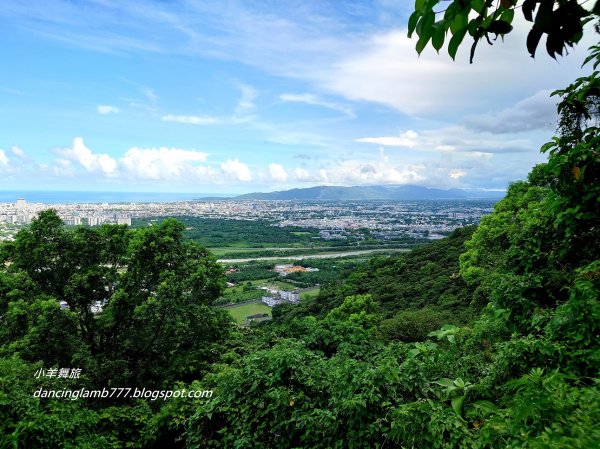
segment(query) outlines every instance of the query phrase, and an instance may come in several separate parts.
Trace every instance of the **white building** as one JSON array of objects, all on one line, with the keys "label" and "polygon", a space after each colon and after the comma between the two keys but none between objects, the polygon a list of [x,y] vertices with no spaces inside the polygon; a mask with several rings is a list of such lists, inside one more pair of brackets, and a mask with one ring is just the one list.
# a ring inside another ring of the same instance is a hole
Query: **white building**
[{"label": "white building", "polygon": [[268,306],[273,307],[276,305],[281,304],[285,302],[298,303],[300,299],[299,292],[295,291],[285,291],[274,289],[269,291],[275,296],[262,296],[262,302]]},{"label": "white building", "polygon": [[265,296],[262,297],[262,302],[268,306],[270,307],[274,307],[274,306],[282,303],[286,301],[280,298]]},{"label": "white building", "polygon": [[282,299],[287,300],[287,301],[296,303],[300,300],[300,296],[298,292],[294,291],[281,291],[280,294],[282,298]]},{"label": "white building", "polygon": [[126,225],[131,226],[131,216],[123,215],[121,216],[117,216],[116,219],[116,223],[119,225]]}]

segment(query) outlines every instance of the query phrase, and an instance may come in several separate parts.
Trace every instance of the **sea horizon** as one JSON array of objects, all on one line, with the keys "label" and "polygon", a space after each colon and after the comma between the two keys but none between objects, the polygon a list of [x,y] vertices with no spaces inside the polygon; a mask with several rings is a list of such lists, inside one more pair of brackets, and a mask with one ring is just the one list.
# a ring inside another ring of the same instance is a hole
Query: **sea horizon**
[{"label": "sea horizon", "polygon": [[51,204],[74,203],[143,203],[164,202],[191,201],[210,197],[227,198],[233,196],[232,194],[218,193],[204,193],[160,192],[132,192],[92,191],[56,191],[22,190],[0,190],[0,203],[12,203],[21,198],[30,203],[46,203]]}]

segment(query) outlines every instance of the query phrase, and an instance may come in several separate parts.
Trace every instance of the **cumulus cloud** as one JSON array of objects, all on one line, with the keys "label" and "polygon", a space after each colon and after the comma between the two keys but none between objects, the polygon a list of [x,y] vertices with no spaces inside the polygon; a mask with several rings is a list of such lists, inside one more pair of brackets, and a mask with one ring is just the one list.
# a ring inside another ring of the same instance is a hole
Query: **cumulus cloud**
[{"label": "cumulus cloud", "polygon": [[219,120],[213,117],[207,116],[197,116],[189,115],[191,116],[181,115],[173,115],[169,114],[161,117],[161,121],[186,124],[199,125],[210,125],[215,124],[219,122]]},{"label": "cumulus cloud", "polygon": [[543,90],[518,102],[514,105],[494,113],[482,114],[475,116],[469,116],[463,121],[466,126],[480,132],[483,131],[498,134],[513,133],[530,131],[540,129],[551,129],[557,119],[556,106],[556,101],[550,95],[552,90]]},{"label": "cumulus cloud", "polygon": [[112,114],[116,114],[120,112],[120,109],[116,107],[109,105],[98,105],[97,108],[98,113],[104,115]]},{"label": "cumulus cloud", "polygon": [[294,174],[297,181],[304,182],[312,180],[311,177],[310,173],[305,169],[300,167],[298,167],[294,170]]},{"label": "cumulus cloud", "polygon": [[251,181],[252,179],[251,173],[249,167],[245,164],[241,162],[237,158],[228,160],[219,165],[225,177],[231,180],[247,182],[245,181]]},{"label": "cumulus cloud", "polygon": [[[142,179],[159,180],[175,180],[193,175],[198,173],[197,167],[194,167],[194,163],[206,161],[208,154],[203,152],[194,151],[175,148],[159,147],[161,148],[141,148],[133,147],[127,151],[123,157],[119,160],[119,164],[123,172],[131,177]],[[203,176],[208,172],[204,171]]]},{"label": "cumulus cloud", "polygon": [[94,154],[85,144],[83,138],[77,136],[73,141],[71,148],[60,149],[56,151],[63,159],[75,162],[84,168],[88,172],[99,172],[107,176],[115,176],[117,167],[117,161],[107,154]]},{"label": "cumulus cloud", "polygon": [[287,181],[288,177],[288,175],[286,171],[281,164],[271,163],[268,168],[269,168],[269,173],[272,179],[273,180],[277,182],[283,182]]},{"label": "cumulus cloud", "polygon": [[[209,153],[193,150],[166,147],[150,148],[131,147],[120,157],[112,157],[107,154],[97,154],[88,148],[81,137],[76,137],[71,148],[55,150],[56,157],[52,166],[37,166],[41,171],[60,176],[79,177],[88,173],[97,173],[100,177],[116,179],[123,181],[139,180],[165,182],[209,184],[219,184],[251,181],[253,178],[250,167],[236,158],[221,163],[208,161]],[[282,166],[271,163],[270,172],[277,178],[281,180],[286,173]],[[5,152],[0,150],[0,166],[9,164]]]},{"label": "cumulus cloud", "polygon": [[425,167],[416,165],[391,166],[384,161],[376,161],[368,162],[353,160],[346,160],[338,163],[330,167],[321,168],[312,172],[302,168],[296,168],[294,173],[297,181],[304,182],[315,182],[328,184],[351,185],[380,184],[403,184],[418,183],[426,179],[424,173]]},{"label": "cumulus cloud", "polygon": [[411,148],[416,146],[417,144],[418,133],[411,130],[409,130],[398,136],[370,137],[359,138],[355,140],[358,142],[376,144],[380,145],[387,146],[408,147]]}]

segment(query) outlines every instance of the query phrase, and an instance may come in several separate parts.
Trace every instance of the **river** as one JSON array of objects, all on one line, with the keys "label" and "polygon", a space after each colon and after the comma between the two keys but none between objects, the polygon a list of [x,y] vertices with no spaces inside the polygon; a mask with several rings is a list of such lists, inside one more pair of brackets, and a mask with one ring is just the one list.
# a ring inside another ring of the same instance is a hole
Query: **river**
[{"label": "river", "polygon": [[348,251],[342,252],[319,254],[296,255],[284,256],[277,256],[257,257],[233,259],[219,259],[218,262],[223,263],[235,263],[239,262],[262,261],[289,260],[315,259],[338,258],[350,256],[373,254],[384,252],[408,252],[412,250],[405,248],[388,248],[390,249],[360,250]]}]

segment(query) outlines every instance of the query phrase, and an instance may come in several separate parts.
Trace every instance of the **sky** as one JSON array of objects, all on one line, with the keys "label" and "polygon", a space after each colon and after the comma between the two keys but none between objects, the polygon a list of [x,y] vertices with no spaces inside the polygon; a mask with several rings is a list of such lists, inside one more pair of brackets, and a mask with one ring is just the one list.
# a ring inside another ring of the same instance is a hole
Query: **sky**
[{"label": "sky", "polygon": [[473,65],[468,63],[469,44],[460,48],[455,62],[444,52],[427,48],[419,58],[405,28],[413,3],[401,0],[246,0],[197,1],[193,0],[2,0],[0,16],[0,190],[46,190],[239,193],[328,185],[412,184],[438,188],[505,189],[510,182],[525,178],[532,166],[546,159],[538,149],[553,136],[556,126],[556,99],[549,94],[590,71],[580,67],[594,38],[589,31],[580,45],[556,62],[544,53],[542,41],[535,60],[524,50],[528,25],[517,19],[514,32],[492,46],[480,42]]}]

